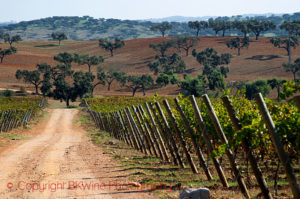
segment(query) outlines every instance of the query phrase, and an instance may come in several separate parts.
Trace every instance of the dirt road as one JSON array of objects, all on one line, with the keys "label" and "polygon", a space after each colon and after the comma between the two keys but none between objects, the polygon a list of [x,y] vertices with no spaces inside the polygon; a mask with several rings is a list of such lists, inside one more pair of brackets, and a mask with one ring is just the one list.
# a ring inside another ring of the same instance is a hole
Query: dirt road
[{"label": "dirt road", "polygon": [[0,198],[85,198],[157,198],[146,190],[141,192],[142,188],[138,187],[128,189],[128,173],[122,169],[118,163],[102,152],[100,148],[93,145],[86,135],[86,131],[81,128],[79,124],[75,124],[74,120],[78,112],[76,109],[49,109],[49,113],[46,117],[45,121],[41,122],[32,128],[31,131],[39,132],[39,134],[31,139],[23,141],[17,146],[11,146],[0,154],[0,163],[1,167],[0,176]]}]

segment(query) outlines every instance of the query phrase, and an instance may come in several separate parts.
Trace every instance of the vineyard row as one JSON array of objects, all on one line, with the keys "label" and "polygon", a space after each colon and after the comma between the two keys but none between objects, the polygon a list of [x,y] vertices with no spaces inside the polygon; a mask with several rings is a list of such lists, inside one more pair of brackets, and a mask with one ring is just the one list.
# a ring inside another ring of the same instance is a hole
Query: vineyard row
[{"label": "vineyard row", "polygon": [[45,100],[44,98],[39,100],[33,100],[37,102],[32,105],[28,106],[25,110],[24,108],[20,109],[16,107],[12,108],[13,109],[0,110],[0,132],[7,132],[11,130],[20,126],[24,126],[24,127],[28,124],[32,117],[32,116],[36,114],[38,110],[40,110],[45,104]]},{"label": "vineyard row", "polygon": [[[83,100],[91,116],[99,129],[109,132],[111,136],[123,141],[132,147],[148,155],[154,155],[164,161],[171,162],[185,169],[187,161],[193,173],[199,173],[196,165],[194,161],[195,157],[199,162],[208,180],[212,180],[213,178],[203,154],[204,145],[200,146],[197,138],[198,130],[193,126],[191,117],[195,117],[201,133],[200,137],[204,138],[204,143],[213,163],[223,187],[229,187],[228,182],[221,164],[219,158],[214,154],[216,150],[216,141],[214,143],[207,123],[204,119],[198,105],[198,100],[193,96],[188,97],[189,103],[183,103],[184,100],[174,99],[175,110],[171,108],[167,99],[162,100],[163,106],[162,108],[159,101],[153,103],[146,102],[142,105],[132,106],[132,110],[128,107],[110,112],[93,110],[94,104],[91,105],[89,100]],[[300,191],[290,158],[285,150],[266,104],[261,94],[258,94],[255,101],[259,111],[253,113],[260,116],[262,121],[266,127],[270,138],[271,144],[274,148],[285,171],[289,185],[295,198],[300,198]],[[233,140],[228,138],[212,104],[208,96],[203,94],[202,100],[214,129],[218,140],[219,146],[225,146],[224,152],[229,161],[233,176],[236,180],[241,191],[245,198],[250,198],[250,194],[236,160],[236,156],[231,147]],[[256,153],[252,145],[251,136],[245,136],[241,138],[241,146],[246,154],[255,177],[264,198],[273,198],[268,188],[265,178],[257,161]],[[243,127],[234,106],[234,104],[229,97],[225,96],[222,101],[234,131],[238,134]],[[300,111],[299,100],[299,96],[294,99],[297,101],[298,111]],[[180,149],[184,152],[184,157],[179,153]],[[296,125],[300,122],[296,117]],[[187,111],[189,106],[193,111]],[[97,106],[106,106],[105,103]],[[250,106],[243,109],[251,109]],[[299,152],[296,146],[296,154]],[[293,107],[292,112],[297,110]],[[300,130],[296,126],[296,131]],[[300,132],[294,132],[295,135]],[[192,146],[193,150],[188,146]],[[291,113],[291,110],[286,111]]]}]

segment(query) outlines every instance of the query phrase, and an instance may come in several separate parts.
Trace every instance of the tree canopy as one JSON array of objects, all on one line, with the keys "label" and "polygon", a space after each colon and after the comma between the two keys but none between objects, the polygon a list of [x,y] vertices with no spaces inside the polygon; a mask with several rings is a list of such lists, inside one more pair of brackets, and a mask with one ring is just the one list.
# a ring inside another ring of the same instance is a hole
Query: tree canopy
[{"label": "tree canopy", "polygon": [[12,36],[10,34],[6,33],[2,35],[1,38],[3,38],[5,43],[7,43],[5,42],[9,43],[9,44],[11,48],[13,43],[18,43],[16,42],[22,41],[22,39],[20,35],[16,35]]},{"label": "tree canopy", "polygon": [[104,58],[101,56],[90,56],[86,54],[85,55],[81,55],[76,53],[74,55],[74,62],[78,63],[80,65],[87,65],[88,67],[88,71],[91,72],[91,66],[100,64],[100,63],[104,62]]},{"label": "tree canopy", "polygon": [[255,20],[250,20],[248,26],[250,30],[250,31],[254,33],[256,37],[256,40],[258,40],[259,35],[260,37],[261,32],[268,31],[268,30],[272,30],[276,29],[276,24],[275,26],[274,22],[270,21],[261,21],[257,20],[253,19]]},{"label": "tree canopy", "polygon": [[174,53],[171,55],[164,56],[157,55],[155,58],[156,61],[148,64],[149,69],[154,72],[155,76],[156,75],[159,73],[164,73],[170,75],[171,75],[174,73],[183,73],[186,67],[186,66],[180,55]]},{"label": "tree canopy", "polygon": [[183,94],[186,96],[193,95],[196,97],[200,97],[204,94],[206,93],[206,83],[205,76],[201,75],[199,75],[195,78],[189,75],[185,75],[183,81],[180,81],[179,86],[183,91]]},{"label": "tree canopy", "polygon": [[174,44],[175,44],[177,49],[180,51],[182,49],[186,52],[186,56],[190,55],[189,54],[189,50],[197,45],[197,44],[200,40],[200,38],[187,36],[181,36],[174,39]]},{"label": "tree canopy", "polygon": [[190,29],[194,29],[196,30],[196,34],[197,38],[199,36],[199,32],[204,29],[207,29],[209,26],[208,22],[204,21],[190,21],[189,20],[188,25]]},{"label": "tree canopy", "polygon": [[61,32],[53,32],[51,35],[52,39],[54,40],[58,40],[59,42],[59,46],[61,43],[61,41],[66,40],[68,39],[67,35],[65,33]]},{"label": "tree canopy", "polygon": [[209,22],[209,27],[213,29],[214,30],[216,35],[217,35],[219,31],[222,31],[222,35],[224,38],[226,30],[230,30],[232,27],[232,23],[230,21],[220,20],[216,20],[210,19]]},{"label": "tree canopy", "polygon": [[285,63],[283,65],[284,69],[285,67],[286,72],[291,72],[293,73],[294,81],[297,82],[297,80],[296,75],[299,70],[300,72],[300,58],[299,58],[295,60],[293,64]]},{"label": "tree canopy", "polygon": [[174,40],[167,40],[169,41],[164,41],[158,44],[151,44],[148,46],[156,51],[160,52],[162,57],[164,57],[166,53],[166,51],[170,48],[174,47]]},{"label": "tree canopy", "polygon": [[136,76],[130,75],[126,77],[126,81],[124,82],[124,86],[125,86],[131,90],[132,92],[132,96],[134,97],[138,89],[142,89],[142,90],[145,96],[146,94],[146,89],[152,86],[154,81],[152,76],[145,74],[141,76]]},{"label": "tree canopy", "polygon": [[293,48],[295,49],[299,44],[298,38],[295,36],[290,36],[292,37],[285,38],[275,37],[271,38],[270,42],[274,45],[274,47],[282,48],[286,50],[287,51],[287,55],[289,58],[289,64],[291,64],[291,48]]},{"label": "tree canopy", "polygon": [[18,69],[15,76],[18,80],[23,79],[25,83],[29,83],[34,85],[35,87],[35,93],[38,94],[39,94],[39,87],[42,82],[40,78],[40,72],[38,70],[30,71],[26,70],[22,70],[22,71]]},{"label": "tree canopy", "polygon": [[5,56],[10,55],[17,52],[17,48],[11,46],[10,48],[6,49],[4,49],[0,48],[0,60],[2,64],[3,62],[3,61],[5,57]]},{"label": "tree canopy", "polygon": [[115,50],[124,46],[125,46],[125,42],[122,40],[118,38],[115,38],[114,43],[110,41],[107,39],[99,39],[99,46],[107,51],[110,51],[112,57],[113,55],[114,57],[114,50]]},{"label": "tree canopy", "polygon": [[255,94],[260,93],[262,93],[263,96],[265,96],[270,93],[271,88],[267,82],[266,80],[257,80],[252,83],[246,83],[246,97],[250,100],[254,99]]},{"label": "tree canopy", "polygon": [[151,26],[150,30],[153,31],[160,31],[162,35],[162,37],[164,37],[167,30],[169,30],[173,28],[172,24],[171,24],[167,22],[163,22],[160,24]]},{"label": "tree canopy", "polygon": [[235,37],[237,38],[232,39],[228,42],[226,43],[227,47],[233,49],[233,48],[238,49],[238,56],[240,56],[240,52],[241,48],[245,48],[244,47],[248,48],[250,43],[249,41],[249,37],[243,37],[242,39],[239,37]]}]

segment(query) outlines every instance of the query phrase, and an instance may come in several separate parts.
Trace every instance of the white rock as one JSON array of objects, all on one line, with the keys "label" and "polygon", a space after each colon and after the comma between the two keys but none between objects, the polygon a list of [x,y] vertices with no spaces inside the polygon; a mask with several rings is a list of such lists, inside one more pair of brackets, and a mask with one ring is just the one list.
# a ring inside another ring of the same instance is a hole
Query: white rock
[{"label": "white rock", "polygon": [[205,188],[185,188],[180,195],[180,199],[209,199],[210,197],[210,193],[209,189]]}]

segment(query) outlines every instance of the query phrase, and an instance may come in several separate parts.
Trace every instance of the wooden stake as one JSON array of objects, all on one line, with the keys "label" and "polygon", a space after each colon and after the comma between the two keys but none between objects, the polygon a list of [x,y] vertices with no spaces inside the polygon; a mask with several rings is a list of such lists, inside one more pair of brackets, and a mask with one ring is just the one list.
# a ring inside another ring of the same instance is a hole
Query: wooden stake
[{"label": "wooden stake", "polygon": [[[224,133],[220,123],[216,114],[206,93],[203,97],[204,103],[206,104],[209,114],[210,117],[214,125],[218,135],[222,143],[228,145],[228,141],[225,134]],[[227,157],[228,157],[231,167],[236,178],[238,183],[239,187],[246,198],[250,198],[250,195],[244,181],[240,171],[238,168],[238,167],[232,152],[231,149],[227,149],[226,152]]]},{"label": "wooden stake", "polygon": [[180,141],[182,147],[189,163],[191,167],[192,172],[196,174],[198,173],[197,167],[196,167],[192,158],[187,148],[186,143],[178,126],[176,122],[175,117],[169,105],[167,100],[164,100],[163,103],[171,120],[173,128],[177,134],[178,137]]},{"label": "wooden stake", "polygon": [[181,157],[180,157],[178,148],[175,140],[172,134],[172,132],[169,126],[165,116],[160,106],[159,102],[155,102],[155,105],[160,115],[165,127],[166,131],[167,139],[169,139],[173,146],[173,153],[174,163],[178,161],[179,164],[183,169],[185,166],[183,162]]},{"label": "wooden stake", "polygon": [[271,136],[272,142],[276,150],[278,156],[285,170],[288,181],[294,197],[296,199],[300,199],[300,189],[298,185],[296,177],[295,177],[293,168],[292,168],[290,160],[288,156],[284,150],[278,134],[270,114],[268,110],[262,95],[261,93],[260,93],[255,96],[255,99],[257,103],[264,120]]},{"label": "wooden stake", "polygon": [[156,124],[154,119],[153,118],[151,111],[148,104],[146,102],[145,104],[146,110],[150,119],[150,120],[152,124],[152,129],[155,131],[153,132],[155,136],[158,140],[158,143],[160,155],[162,158],[164,160],[168,162],[169,162],[169,159],[165,145],[158,128]]},{"label": "wooden stake", "polygon": [[[189,97],[194,110],[198,123],[204,138],[209,154],[212,155],[214,149],[212,144],[210,140],[209,134],[206,129],[205,124],[204,122],[198,106],[194,96],[193,95]],[[218,159],[214,157],[211,157],[216,170],[218,174],[220,180],[224,188],[225,187],[229,187],[227,180],[222,168],[221,164],[220,164]]]},{"label": "wooden stake", "polygon": [[209,170],[205,161],[204,156],[200,147],[195,138],[195,134],[189,123],[187,118],[182,109],[177,98],[174,99],[174,100],[178,110],[182,118],[187,131],[189,133],[192,140],[193,145],[195,150],[200,164],[204,171],[206,175],[208,180],[212,180],[213,178]]}]

